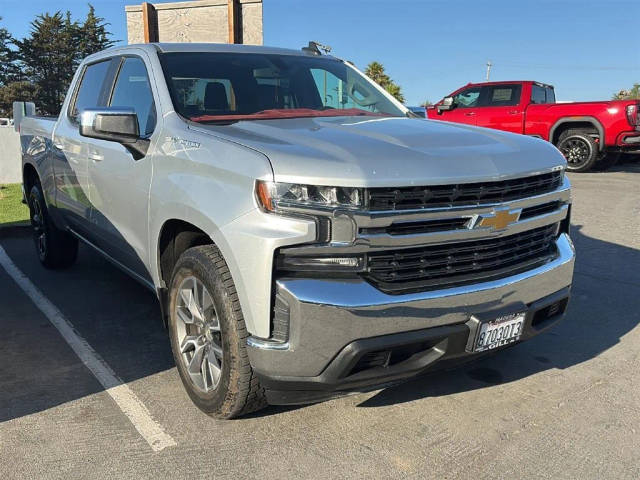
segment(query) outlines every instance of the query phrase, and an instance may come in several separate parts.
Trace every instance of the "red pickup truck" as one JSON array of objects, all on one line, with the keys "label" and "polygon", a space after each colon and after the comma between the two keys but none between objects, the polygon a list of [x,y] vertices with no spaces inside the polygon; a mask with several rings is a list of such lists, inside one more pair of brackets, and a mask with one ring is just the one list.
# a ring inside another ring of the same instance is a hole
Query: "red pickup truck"
[{"label": "red pickup truck", "polygon": [[462,123],[508,131],[538,137],[551,142],[562,152],[567,160],[567,170],[581,172],[587,171],[604,160],[606,153],[640,151],[640,100],[624,100],[589,102],[556,103],[553,86],[531,81],[504,81],[502,82],[470,83],[452,93],[436,104],[427,108],[427,118]]}]

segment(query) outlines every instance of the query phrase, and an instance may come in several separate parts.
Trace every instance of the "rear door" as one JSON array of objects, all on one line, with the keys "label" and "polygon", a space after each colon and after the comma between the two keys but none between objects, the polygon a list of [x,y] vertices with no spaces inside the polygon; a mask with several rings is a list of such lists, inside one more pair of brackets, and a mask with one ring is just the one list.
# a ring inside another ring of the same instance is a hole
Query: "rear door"
[{"label": "rear door", "polygon": [[[148,282],[151,275],[147,272],[148,259],[148,200],[152,171],[151,156],[147,155],[137,159],[121,144],[109,141],[86,138],[89,160],[89,181],[92,206],[91,219],[97,237],[96,244],[111,257]],[[150,140],[157,126],[156,103],[150,81],[150,77],[143,56],[132,56],[119,57],[118,71],[108,105],[114,107],[133,108],[137,114],[141,137]],[[152,150],[152,142],[148,152]]]},{"label": "rear door", "polygon": [[90,225],[90,217],[91,207],[88,177],[88,162],[85,138],[80,136],[78,130],[78,115],[83,109],[105,106],[108,100],[108,93],[112,68],[110,59],[108,59],[84,66],[67,111],[61,112],[52,137],[53,147],[53,161],[55,193],[55,203],[68,225],[83,235],[88,235],[91,230]]},{"label": "rear door", "polygon": [[508,131],[521,134],[524,132],[524,114],[525,106],[522,100],[522,84],[498,84],[483,86],[481,92],[479,106],[476,111],[476,124],[479,126]]},{"label": "rear door", "polygon": [[463,123],[467,124],[476,125],[478,108],[480,101],[481,86],[469,87],[464,89],[453,95],[454,103],[454,108],[448,111],[444,111],[434,117],[435,119],[459,123]]}]

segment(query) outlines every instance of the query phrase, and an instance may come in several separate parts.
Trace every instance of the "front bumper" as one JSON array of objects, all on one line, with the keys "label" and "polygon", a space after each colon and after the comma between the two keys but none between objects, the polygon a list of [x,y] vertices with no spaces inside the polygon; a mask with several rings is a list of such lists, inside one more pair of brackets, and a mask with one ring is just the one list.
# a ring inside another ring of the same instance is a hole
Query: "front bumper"
[{"label": "front bumper", "polygon": [[[289,342],[283,344],[250,337],[248,344],[251,363],[266,390],[269,403],[288,404],[315,402],[351,391],[363,391],[405,379],[446,364],[480,356],[467,351],[472,324],[471,317],[496,318],[505,312],[526,311],[527,315],[521,341],[542,332],[562,317],[573,275],[575,250],[567,234],[561,234],[557,241],[559,256],[545,265],[520,274],[498,280],[440,290],[400,295],[385,294],[362,280],[283,278],[276,282],[277,293],[289,304]],[[366,360],[382,350],[397,351],[403,360],[392,365],[367,368]],[[561,304],[560,309],[545,317],[546,306]]]},{"label": "front bumper", "polygon": [[623,150],[628,149],[640,148],[640,131],[635,130],[633,131],[623,132],[619,134],[616,141],[616,145],[622,148]]}]

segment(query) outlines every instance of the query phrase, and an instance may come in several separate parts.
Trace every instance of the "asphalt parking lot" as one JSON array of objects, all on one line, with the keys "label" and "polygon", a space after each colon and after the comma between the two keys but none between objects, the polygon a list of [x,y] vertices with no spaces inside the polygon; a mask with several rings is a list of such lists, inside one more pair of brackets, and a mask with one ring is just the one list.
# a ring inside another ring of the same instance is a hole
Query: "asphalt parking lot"
[{"label": "asphalt parking lot", "polygon": [[81,249],[77,265],[64,272],[45,271],[38,263],[30,237],[0,230],[0,244],[14,264],[66,318],[83,338],[125,383],[175,445],[155,451],[44,314],[0,266],[0,359],[0,478],[236,478],[463,478],[640,479],[640,271],[640,163],[629,163],[601,173],[573,175],[574,199],[572,234],[578,253],[572,300],[566,320],[547,333],[480,362],[384,390],[302,407],[272,407],[251,417],[223,422],[205,416],[191,403],[180,382],[153,295],[86,248]]}]

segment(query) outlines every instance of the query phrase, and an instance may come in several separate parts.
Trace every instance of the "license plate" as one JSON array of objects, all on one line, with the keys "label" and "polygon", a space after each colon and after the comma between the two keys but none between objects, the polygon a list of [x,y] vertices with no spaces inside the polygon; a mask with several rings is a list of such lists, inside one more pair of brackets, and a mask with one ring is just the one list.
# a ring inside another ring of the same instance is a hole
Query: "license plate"
[{"label": "license plate", "polygon": [[480,330],[477,337],[474,352],[480,352],[492,349],[512,343],[516,341],[520,338],[524,324],[525,317],[525,313],[516,313],[499,317],[492,321],[480,324]]}]

